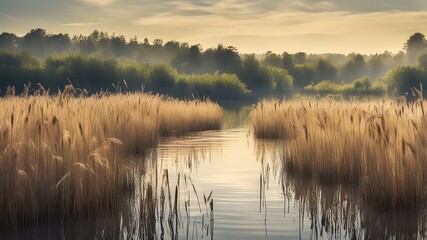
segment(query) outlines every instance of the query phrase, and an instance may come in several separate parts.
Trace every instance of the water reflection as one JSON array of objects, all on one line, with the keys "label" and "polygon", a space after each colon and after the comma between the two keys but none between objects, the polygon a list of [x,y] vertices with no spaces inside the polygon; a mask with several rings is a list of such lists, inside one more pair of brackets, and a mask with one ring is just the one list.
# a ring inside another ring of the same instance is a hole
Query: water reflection
[{"label": "water reflection", "polygon": [[[427,238],[427,209],[425,203],[418,205],[412,210],[396,210],[384,211],[368,205],[362,201],[358,186],[323,184],[300,175],[294,174],[286,168],[285,154],[286,148],[286,144],[282,143],[263,141],[257,141],[257,157],[264,166],[265,152],[270,152],[271,160],[279,163],[273,164],[277,169],[281,168],[280,173],[284,198],[288,200],[295,199],[299,213],[299,231],[302,237],[303,232],[310,232],[310,238],[343,239],[423,239]],[[304,219],[310,219],[308,226],[304,224]],[[260,190],[266,187],[260,184]],[[267,163],[267,170],[270,168]]]},{"label": "water reflection", "polygon": [[223,129],[229,129],[247,127],[248,125],[248,117],[251,111],[252,107],[249,105],[229,105],[226,111],[225,112],[223,121],[222,126]]},{"label": "water reflection", "polygon": [[[129,199],[129,210],[125,212],[121,215],[120,229],[120,239],[193,239],[206,238],[213,239],[214,216],[213,213],[213,197],[212,192],[208,194],[198,192],[197,187],[189,175],[184,172],[172,170],[170,175],[169,168],[163,168],[162,162],[166,159],[169,161],[171,156],[163,151],[161,147],[160,148],[152,149],[144,160],[144,174],[135,174],[137,185],[134,197]],[[198,154],[198,150],[181,148],[180,150],[174,149],[170,151],[176,153],[172,161],[179,164],[187,169],[192,169],[192,164],[181,164],[184,156],[187,162],[193,162],[196,156],[205,155],[205,150]],[[203,159],[201,156],[196,159]]]}]

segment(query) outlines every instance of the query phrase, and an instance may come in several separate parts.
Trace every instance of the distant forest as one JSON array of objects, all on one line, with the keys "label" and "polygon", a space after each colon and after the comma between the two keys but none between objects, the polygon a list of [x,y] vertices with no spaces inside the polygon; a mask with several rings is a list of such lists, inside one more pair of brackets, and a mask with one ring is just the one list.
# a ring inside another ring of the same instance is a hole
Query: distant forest
[{"label": "distant forest", "polygon": [[0,35],[0,96],[13,92],[20,94],[24,89],[24,85],[31,82],[32,86],[53,92],[63,89],[65,85],[72,84],[83,92],[93,93],[100,91],[130,91],[141,90],[167,94],[183,98],[198,97],[210,97],[216,99],[240,99],[272,95],[282,96],[286,94],[342,95],[349,96],[370,95],[395,97],[405,95],[411,97],[414,88],[420,89],[420,84],[426,85],[427,77],[427,44],[424,34],[416,33],[410,36],[399,53],[384,52],[379,54],[365,55],[355,53],[347,54],[308,54],[303,52],[293,53],[284,52],[280,54],[269,52],[260,55],[239,53],[235,47],[219,45],[215,48],[203,49],[201,45],[191,45],[174,41],[165,42],[158,38],[150,42],[147,38],[141,41],[135,37],[127,40],[124,36],[95,30],[89,35],[71,36],[63,33],[55,34],[48,33],[42,28],[32,30],[23,36],[5,32]]}]

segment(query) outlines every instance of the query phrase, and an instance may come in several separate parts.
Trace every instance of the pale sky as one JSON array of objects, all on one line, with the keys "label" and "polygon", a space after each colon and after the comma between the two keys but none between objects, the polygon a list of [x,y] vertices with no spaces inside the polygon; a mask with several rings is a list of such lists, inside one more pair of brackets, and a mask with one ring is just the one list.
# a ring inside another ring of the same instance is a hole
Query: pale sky
[{"label": "pale sky", "polygon": [[398,52],[410,35],[416,32],[427,33],[427,0],[259,0],[78,0],[0,0],[0,32],[12,32],[18,34],[25,34],[31,29],[39,27],[46,29],[48,33],[88,34],[95,29],[123,35],[128,39],[136,35],[141,41],[146,37],[151,41],[158,37],[165,41],[174,40],[195,44],[200,43],[204,49],[215,46],[219,43],[235,46],[241,53],[264,53],[270,50],[277,53],[304,51],[310,53],[348,53],[352,52],[369,53],[380,53],[385,51]]}]

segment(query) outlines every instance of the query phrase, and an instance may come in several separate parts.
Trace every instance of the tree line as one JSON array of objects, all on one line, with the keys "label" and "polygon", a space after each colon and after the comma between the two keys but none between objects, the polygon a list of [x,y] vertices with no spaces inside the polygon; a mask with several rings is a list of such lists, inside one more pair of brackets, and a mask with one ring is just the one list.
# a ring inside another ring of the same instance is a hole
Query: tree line
[{"label": "tree line", "polygon": [[[211,89],[208,91],[207,85],[214,89],[212,79],[219,83],[218,76],[228,76],[243,84],[240,88],[242,95],[264,91],[276,92],[282,94],[293,89],[314,93],[331,92],[324,89],[335,89],[338,93],[353,94],[403,94],[424,81],[424,63],[427,44],[423,33],[414,33],[404,44],[403,51],[397,53],[385,52],[380,54],[364,55],[355,53],[347,54],[308,54],[303,52],[278,54],[270,52],[260,55],[239,53],[235,47],[221,45],[203,50],[201,45],[191,45],[174,41],[164,42],[160,39],[155,39],[151,42],[146,38],[141,42],[135,37],[127,39],[123,36],[95,30],[88,35],[78,35],[72,36],[63,33],[53,34],[39,28],[32,30],[23,36],[5,32],[0,35],[0,46],[2,50],[0,55],[0,90],[11,84],[17,87],[25,82],[32,81],[43,82],[52,87],[57,87],[66,81],[75,82],[90,90],[110,89],[112,85],[125,80],[134,88],[143,84],[147,89],[185,96],[193,94],[210,95],[220,95]],[[161,69],[162,75],[155,78],[156,69]],[[191,81],[194,86],[198,82],[199,89],[187,86]],[[181,76],[187,76],[184,85]],[[199,87],[206,81],[205,88]],[[29,71],[34,71],[29,75],[25,74]],[[18,60],[19,64],[13,62]]]}]

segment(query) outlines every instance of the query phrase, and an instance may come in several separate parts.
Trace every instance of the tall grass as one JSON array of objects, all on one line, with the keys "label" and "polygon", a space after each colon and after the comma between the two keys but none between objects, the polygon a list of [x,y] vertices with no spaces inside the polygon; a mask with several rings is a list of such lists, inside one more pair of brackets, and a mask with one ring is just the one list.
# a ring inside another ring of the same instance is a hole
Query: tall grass
[{"label": "tall grass", "polygon": [[411,103],[386,100],[374,102],[337,102],[328,100],[316,102],[303,101],[299,102],[291,102],[269,101],[260,101],[254,108],[251,114],[251,119],[255,136],[259,138],[289,138],[287,150],[283,157],[287,171],[324,184],[349,184],[357,186],[364,202],[381,209],[417,208],[426,201],[427,193],[426,185],[427,181],[427,117],[425,113],[427,102],[420,100]]},{"label": "tall grass", "polygon": [[[427,235],[427,213],[426,202],[420,201],[421,205],[411,209],[404,208],[387,211],[383,209],[377,209],[371,205],[365,204],[358,188],[351,185],[341,184],[325,184],[313,178],[309,178],[298,172],[287,171],[285,162],[282,157],[289,147],[283,147],[283,141],[272,141],[258,138],[255,142],[255,151],[257,159],[261,165],[260,184],[260,206],[264,206],[266,202],[264,192],[268,184],[268,180],[274,178],[280,182],[284,199],[283,213],[285,217],[289,214],[292,208],[298,209],[297,216],[300,234],[311,232],[310,238],[317,239],[425,239]],[[269,178],[268,171],[271,174]]]},{"label": "tall grass", "polygon": [[159,111],[160,131],[162,135],[182,134],[184,133],[206,130],[220,129],[223,116],[222,108],[218,105],[213,103],[209,99],[205,100],[190,100],[177,101],[172,98],[165,98],[160,106]]},{"label": "tall grass", "polygon": [[73,90],[53,96],[44,95],[32,96],[11,96],[0,99],[0,193],[0,228],[17,227],[28,224],[34,224],[40,221],[60,221],[72,218],[96,216],[113,208],[123,193],[133,189],[133,178],[124,160],[127,154],[141,153],[147,148],[156,144],[160,134],[166,135],[219,128],[223,110],[217,105],[208,101],[191,101],[183,102],[155,95],[137,93],[124,95],[105,94],[101,95],[73,97]]}]

